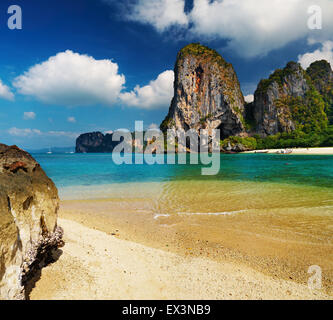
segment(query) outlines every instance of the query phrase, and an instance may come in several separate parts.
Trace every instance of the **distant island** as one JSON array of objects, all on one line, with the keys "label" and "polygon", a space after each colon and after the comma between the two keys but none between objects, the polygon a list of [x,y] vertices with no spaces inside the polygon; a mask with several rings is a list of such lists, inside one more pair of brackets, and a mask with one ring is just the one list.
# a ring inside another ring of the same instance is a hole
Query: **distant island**
[{"label": "distant island", "polygon": [[[198,133],[200,129],[221,129],[221,152],[228,151],[238,152],[265,149],[284,148],[333,147],[333,72],[329,63],[325,60],[317,61],[311,64],[307,70],[303,69],[299,63],[289,62],[284,69],[278,69],[271,74],[269,78],[260,81],[254,95],[254,101],[249,103],[245,102],[237,76],[232,65],[224,60],[221,55],[214,50],[196,43],[184,47],[178,54],[175,67],[174,95],[168,113],[160,128],[164,133],[168,129],[181,129],[186,130],[195,129]],[[118,142],[112,141],[112,134],[104,134],[100,132],[82,134],[76,141],[76,153],[112,152]]]},{"label": "distant island", "polygon": [[91,133],[86,133],[79,136],[76,140],[76,147],[75,149],[76,153],[107,153],[112,152],[114,148],[119,142],[116,142],[116,143],[112,141],[112,134],[108,134],[104,135],[103,133],[99,132],[93,132]]}]

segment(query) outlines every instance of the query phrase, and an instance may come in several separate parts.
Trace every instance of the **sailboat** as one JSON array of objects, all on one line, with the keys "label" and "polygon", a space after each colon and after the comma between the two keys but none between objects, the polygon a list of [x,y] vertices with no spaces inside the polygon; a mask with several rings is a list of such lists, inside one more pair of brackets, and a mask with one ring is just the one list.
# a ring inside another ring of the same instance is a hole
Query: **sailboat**
[{"label": "sailboat", "polygon": [[46,153],[48,154],[52,154],[51,148],[48,149],[50,150]]}]

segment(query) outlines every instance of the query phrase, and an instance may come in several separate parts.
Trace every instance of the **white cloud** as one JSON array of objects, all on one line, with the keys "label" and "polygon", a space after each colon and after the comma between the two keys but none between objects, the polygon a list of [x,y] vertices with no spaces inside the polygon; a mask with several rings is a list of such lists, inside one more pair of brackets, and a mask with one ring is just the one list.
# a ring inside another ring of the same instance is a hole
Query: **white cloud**
[{"label": "white cloud", "polygon": [[68,116],[67,121],[71,123],[76,123],[76,118],[74,117],[69,117]]},{"label": "white cloud", "polygon": [[48,60],[40,64],[35,65],[22,75],[18,76],[13,83],[21,94],[32,96],[45,103],[49,104],[71,106],[79,106],[92,105],[100,103],[110,105],[116,102],[125,82],[125,76],[118,74],[118,65],[110,60],[97,60],[92,57],[80,54],[67,50],[49,58]]},{"label": "white cloud", "polygon": [[7,85],[3,84],[3,83],[0,79],[0,98],[1,98],[12,101],[14,100],[14,95],[11,91],[9,87]]},{"label": "white cloud", "polygon": [[158,129],[159,127],[157,124],[153,123],[151,123],[148,128],[149,129]]},{"label": "white cloud", "polygon": [[[162,73],[154,80],[144,87],[136,86],[134,90],[130,92],[123,91],[125,82],[125,77],[118,74],[118,65],[110,60],[96,60],[92,57],[78,54],[68,50],[69,51],[59,53],[55,56],[51,57],[46,61],[32,67],[22,75],[16,78],[13,83],[21,94],[32,96],[45,103],[49,104],[69,106],[77,106],[94,105],[98,103],[109,105],[119,103],[123,103],[128,106],[146,109],[151,109],[158,108],[169,105],[173,94],[173,89],[174,73],[170,69]],[[75,117],[68,117],[67,122],[76,123]],[[28,113],[25,118],[29,117]]]},{"label": "white cloud", "polygon": [[255,95],[251,94],[244,97],[244,98],[247,103],[250,103],[254,101],[254,96]]},{"label": "white cloud", "polygon": [[[194,0],[192,10],[186,14],[184,10],[184,0],[138,0],[130,5],[129,15],[131,19],[143,23],[151,24],[158,32],[164,31],[169,27],[176,24],[187,30],[187,38],[196,40],[217,39],[228,39],[228,47],[242,56],[249,57],[264,55],[275,49],[279,49],[292,42],[297,40],[315,36],[318,40],[322,41],[333,38],[333,1],[329,0],[213,0]],[[323,30],[309,30],[308,21],[311,16],[308,12],[309,6],[320,5],[323,15]]]},{"label": "white cloud", "polygon": [[55,137],[61,137],[76,138],[80,135],[78,133],[62,131],[53,131],[43,132],[37,129],[29,129],[31,128],[20,129],[15,127],[8,129],[8,133],[12,136],[19,137],[34,137],[38,136]]},{"label": "white cloud", "polygon": [[138,86],[137,85],[133,91],[120,94],[120,98],[124,104],[131,107],[135,107],[145,109],[155,109],[163,107],[168,108],[173,95],[174,71],[168,70],[160,74],[157,79],[153,80],[147,85],[143,87]]},{"label": "white cloud", "polygon": [[41,133],[46,136],[61,137],[66,137],[75,139],[80,135],[79,133],[63,131],[48,131],[48,132]]},{"label": "white cloud", "polygon": [[304,36],[307,32],[306,19],[306,6],[304,5],[307,0],[247,0],[241,1],[229,0],[219,1],[195,0],[191,16],[194,26],[191,32],[198,35],[207,36],[213,38],[218,37],[229,39],[229,46],[241,54],[249,57],[259,55],[263,55],[274,49],[280,48],[292,41]]},{"label": "white cloud", "polygon": [[36,114],[33,112],[24,112],[23,119],[26,120],[32,120],[36,118]]},{"label": "white cloud", "polygon": [[330,63],[332,68],[333,68],[333,41],[327,41],[322,44],[322,48],[316,50],[312,52],[307,53],[298,56],[299,63],[301,64],[304,69],[307,69],[310,65],[312,63],[319,60],[326,60]]},{"label": "white cloud", "polygon": [[14,127],[10,129],[9,128],[8,132],[10,135],[18,137],[23,137],[32,136],[41,135],[41,131],[37,129],[21,129]]},{"label": "white cloud", "polygon": [[128,13],[127,18],[131,20],[149,24],[153,25],[158,31],[163,31],[173,25],[187,26],[188,22],[188,18],[184,11],[185,4],[185,0],[138,0],[132,7],[129,14]]}]

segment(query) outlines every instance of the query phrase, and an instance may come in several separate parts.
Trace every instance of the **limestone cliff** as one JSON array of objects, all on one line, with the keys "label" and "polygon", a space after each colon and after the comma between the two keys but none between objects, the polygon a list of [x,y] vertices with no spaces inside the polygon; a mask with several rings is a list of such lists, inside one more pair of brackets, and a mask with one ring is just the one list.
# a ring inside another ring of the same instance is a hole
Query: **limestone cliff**
[{"label": "limestone cliff", "polygon": [[49,179],[40,166],[28,153],[14,146],[9,147],[0,143],[0,299],[25,299],[25,284],[32,277],[36,271],[51,260],[53,250],[62,245],[62,229],[57,226],[57,213],[59,205],[58,192],[53,182]]},{"label": "limestone cliff", "polygon": [[182,129],[186,130],[193,129],[198,130],[202,128],[207,129],[213,129],[220,128],[222,136],[238,135],[244,131],[244,100],[236,74],[231,64],[228,63],[215,51],[199,44],[190,44],[182,49],[178,54],[175,69],[174,96],[167,116],[161,125],[163,132],[169,128]]},{"label": "limestone cliff", "polygon": [[281,99],[292,96],[293,97],[304,97],[306,92],[309,90],[309,85],[304,75],[304,71],[298,63],[289,63],[284,70],[278,69],[271,75],[269,79],[263,80],[259,83],[258,87],[255,93],[254,104],[254,116],[257,126],[256,131],[266,135],[272,135],[281,132],[287,132],[295,130],[295,124],[292,120],[291,114],[289,108],[280,103]]},{"label": "limestone cliff", "polygon": [[[193,128],[197,132],[201,129],[220,129],[222,140],[231,136],[242,137],[250,137],[258,134],[263,137],[296,130],[303,133],[320,132],[326,129],[328,124],[333,124],[333,74],[330,64],[324,60],[313,63],[307,70],[303,70],[300,64],[293,62],[289,62],[284,69],[278,69],[270,75],[268,79],[261,80],[254,95],[254,101],[250,103],[245,103],[238,79],[232,65],[224,60],[216,51],[199,44],[189,44],[179,51],[175,66],[174,95],[167,115],[160,127],[163,132],[169,129],[182,129],[186,131]],[[77,140],[76,147],[76,152],[80,153],[101,152],[112,152],[118,142],[112,142],[112,134],[103,135],[100,131],[81,135]],[[132,141],[134,147],[138,141]],[[141,153],[144,146],[140,146]]]},{"label": "limestone cliff", "polygon": [[311,79],[304,69],[303,70],[300,64],[291,61],[283,70],[279,69],[274,72],[268,79],[261,80],[255,93],[254,102],[252,108],[253,116],[255,120],[256,132],[262,135],[273,135],[279,132],[291,132],[297,128],[308,132],[323,129],[327,124],[327,117],[324,111],[324,102],[322,97],[313,84]]},{"label": "limestone cliff", "polygon": [[325,111],[328,117],[329,123],[333,126],[333,72],[330,64],[326,60],[317,61],[312,63],[306,71],[313,83],[318,92],[322,95],[325,105]]}]

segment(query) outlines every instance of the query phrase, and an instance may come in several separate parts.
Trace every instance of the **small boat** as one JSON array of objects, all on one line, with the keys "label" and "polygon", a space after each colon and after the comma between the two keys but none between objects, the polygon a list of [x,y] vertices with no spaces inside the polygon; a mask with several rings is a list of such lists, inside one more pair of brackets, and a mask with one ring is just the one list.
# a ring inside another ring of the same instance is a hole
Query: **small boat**
[{"label": "small boat", "polygon": [[290,154],[294,151],[290,149],[286,149],[288,150],[281,150],[276,152],[276,154],[281,154],[285,155]]},{"label": "small boat", "polygon": [[270,152],[268,151],[255,151],[256,154],[267,154]]}]

